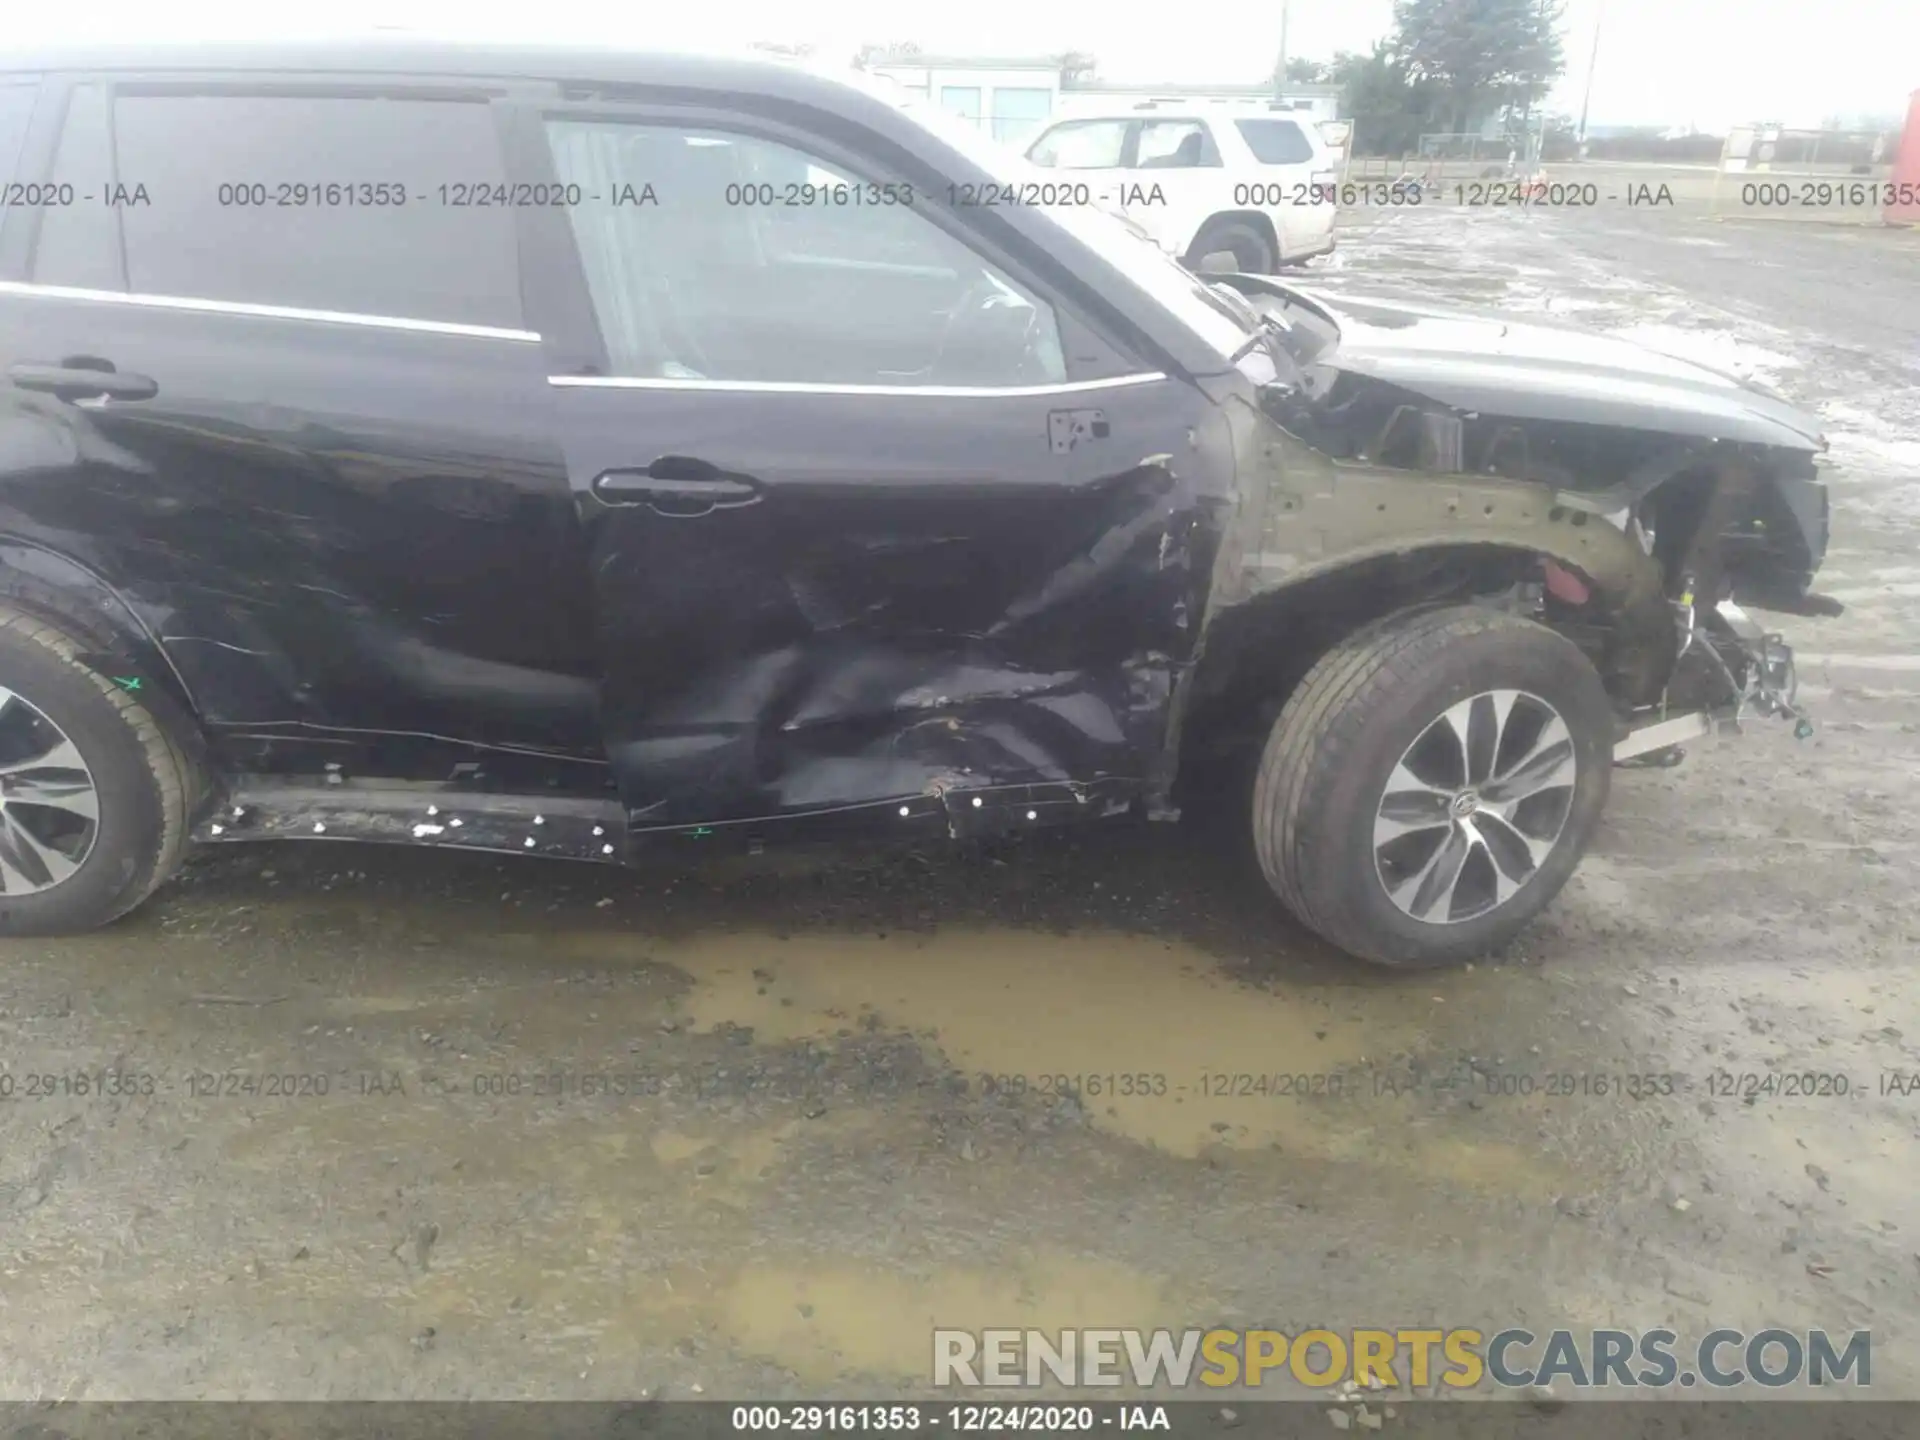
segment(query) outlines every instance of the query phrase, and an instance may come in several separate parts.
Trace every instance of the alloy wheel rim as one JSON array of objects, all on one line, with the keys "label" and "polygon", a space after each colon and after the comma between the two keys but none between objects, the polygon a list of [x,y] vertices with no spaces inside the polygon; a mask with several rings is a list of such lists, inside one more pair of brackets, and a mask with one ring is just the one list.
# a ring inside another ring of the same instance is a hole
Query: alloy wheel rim
[{"label": "alloy wheel rim", "polygon": [[1560,840],[1570,813],[1580,769],[1571,734],[1559,711],[1538,695],[1515,689],[1487,690],[1451,705],[1421,730],[1391,771],[1375,810],[1373,837],[1376,873],[1391,902],[1408,917],[1428,924],[1457,924],[1483,916],[1507,903],[1535,879]]},{"label": "alloy wheel rim", "polygon": [[0,893],[11,898],[46,891],[72,877],[89,857],[98,833],[98,796],[92,773],[74,743],[40,709],[15,692],[0,687]]}]

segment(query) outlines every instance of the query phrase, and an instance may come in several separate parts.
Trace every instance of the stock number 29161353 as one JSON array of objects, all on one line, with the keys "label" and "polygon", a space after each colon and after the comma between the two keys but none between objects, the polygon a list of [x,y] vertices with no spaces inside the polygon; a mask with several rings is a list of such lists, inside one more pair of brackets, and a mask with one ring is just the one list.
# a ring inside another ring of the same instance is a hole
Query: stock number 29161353
[{"label": "stock number 29161353", "polygon": [[805,207],[843,208],[883,208],[913,204],[913,187],[904,183],[852,182],[815,183],[807,182],[735,182],[724,187],[723,202],[729,206],[788,208]]},{"label": "stock number 29161353", "polygon": [[151,1073],[111,1070],[54,1072],[32,1071],[20,1072],[0,1071],[0,1101],[47,1099],[81,1099],[92,1097],[154,1096],[158,1079]]},{"label": "stock number 29161353", "polygon": [[1154,1072],[1107,1072],[1103,1073],[1060,1073],[1042,1074],[998,1073],[982,1074],[977,1077],[979,1090],[987,1094],[1048,1096],[1053,1095],[1096,1096],[1162,1096],[1169,1093],[1168,1076]]}]

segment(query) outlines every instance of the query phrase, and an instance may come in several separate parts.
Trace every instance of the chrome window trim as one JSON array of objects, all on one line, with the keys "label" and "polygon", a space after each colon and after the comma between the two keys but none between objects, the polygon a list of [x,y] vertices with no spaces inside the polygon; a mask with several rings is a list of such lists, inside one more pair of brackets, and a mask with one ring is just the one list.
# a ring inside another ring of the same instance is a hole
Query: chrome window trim
[{"label": "chrome window trim", "polygon": [[1107,378],[1036,385],[984,386],[855,384],[740,381],[651,377],[549,376],[548,384],[558,387],[792,394],[900,396],[947,398],[1037,397],[1091,392],[1159,382],[1169,379],[1163,372],[1148,372]]},{"label": "chrome window trim", "polygon": [[205,299],[195,297],[165,296],[0,280],[0,295],[18,295],[30,298],[83,301],[256,318],[278,319],[521,342],[537,342],[542,338],[535,332],[461,323]]}]

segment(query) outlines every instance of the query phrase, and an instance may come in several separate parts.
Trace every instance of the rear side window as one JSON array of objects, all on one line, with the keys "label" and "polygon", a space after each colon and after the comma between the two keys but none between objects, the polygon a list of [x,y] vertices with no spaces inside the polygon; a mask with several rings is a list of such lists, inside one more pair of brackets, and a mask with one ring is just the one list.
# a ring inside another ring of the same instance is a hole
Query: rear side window
[{"label": "rear side window", "polygon": [[26,134],[38,88],[36,83],[0,80],[0,187],[12,181]]},{"label": "rear side window", "polygon": [[150,199],[122,205],[129,288],[134,292],[518,329],[522,323],[515,232],[492,115],[483,103],[370,97],[121,94],[113,106],[118,181],[127,191],[143,185]]},{"label": "rear side window", "polygon": [[75,86],[68,97],[49,182],[57,194],[70,201],[40,209],[38,238],[33,251],[32,277],[36,283],[113,290],[122,288],[120,241],[116,211],[99,203],[112,171],[107,89],[100,83]]},{"label": "rear side window", "polygon": [[1236,127],[1259,163],[1271,165],[1306,163],[1314,159],[1314,150],[1311,142],[1296,122],[1287,119],[1252,118],[1235,120]]}]

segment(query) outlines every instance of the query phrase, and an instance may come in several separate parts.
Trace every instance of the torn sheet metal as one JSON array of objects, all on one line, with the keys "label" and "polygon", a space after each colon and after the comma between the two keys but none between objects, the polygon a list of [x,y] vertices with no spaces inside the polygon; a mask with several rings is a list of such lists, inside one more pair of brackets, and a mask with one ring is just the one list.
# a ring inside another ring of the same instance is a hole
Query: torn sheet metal
[{"label": "torn sheet metal", "polygon": [[[635,826],[645,832],[848,813],[892,799],[911,811],[933,790],[1088,785],[1136,792],[1148,784],[1162,750],[1176,677],[1193,652],[1220,510],[1232,490],[1233,460],[1208,397],[1184,381],[1153,377],[1100,396],[1103,419],[1060,454],[1049,440],[1049,416],[1062,402],[1044,393],[974,404],[930,397],[755,396],[753,406],[725,406],[728,475],[752,477],[753,502],[682,519],[636,504],[582,503],[608,672],[603,705],[610,761]],[[579,386],[560,393],[571,468],[586,476],[631,463],[630,403],[616,391]],[[692,432],[719,402],[691,396],[677,422]]]}]

